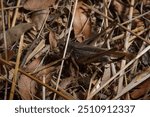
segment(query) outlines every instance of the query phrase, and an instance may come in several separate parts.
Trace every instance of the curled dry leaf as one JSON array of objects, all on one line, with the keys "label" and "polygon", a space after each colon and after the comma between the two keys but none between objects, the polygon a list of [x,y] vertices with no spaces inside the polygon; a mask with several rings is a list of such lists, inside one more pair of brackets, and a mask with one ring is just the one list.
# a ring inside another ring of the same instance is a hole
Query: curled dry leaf
[{"label": "curled dry leaf", "polygon": [[30,10],[41,10],[46,9],[51,6],[55,4],[56,0],[27,0],[23,6],[25,9]]},{"label": "curled dry leaf", "polygon": [[26,76],[25,75],[21,75],[21,76],[18,82],[19,91],[21,95],[21,98],[25,100],[29,100],[33,98],[33,97],[36,93],[36,87],[37,83]]},{"label": "curled dry leaf", "polygon": [[82,2],[79,2],[77,6],[77,7],[74,20],[73,24],[73,28],[74,30],[75,36],[79,42],[82,42],[83,41],[91,35],[91,23],[87,15],[88,9],[87,7],[82,4]]},{"label": "curled dry leaf", "polygon": [[[33,24],[29,23],[23,23],[16,25],[16,26],[9,29],[6,33],[7,45],[8,47],[12,45],[12,44],[20,39],[21,35],[27,31],[32,28]],[[0,38],[1,36],[0,41],[4,39],[3,38],[2,33],[1,35]]]},{"label": "curled dry leaf", "polygon": [[8,45],[12,45],[12,44],[20,39],[21,35],[27,31],[27,30],[31,29],[33,25],[30,23],[23,23],[19,24],[12,28],[7,31],[6,36],[8,44]]},{"label": "curled dry leaf", "polygon": [[49,35],[49,41],[51,50],[52,50],[57,47],[57,43],[56,36],[54,32],[50,30]]},{"label": "curled dry leaf", "polygon": [[[37,83],[26,76],[25,75],[21,75],[19,81],[18,79],[18,84],[19,92],[21,92],[21,95],[22,99],[28,100],[33,98],[31,97],[36,94],[36,87]],[[40,63],[40,59],[36,59],[33,61],[27,66],[26,71],[28,72],[32,72],[36,69],[37,65],[41,64]]]},{"label": "curled dry leaf", "polygon": [[31,17],[33,24],[35,24],[37,30],[40,30],[46,17],[49,12],[49,9],[44,9],[46,10],[42,10],[34,12]]}]

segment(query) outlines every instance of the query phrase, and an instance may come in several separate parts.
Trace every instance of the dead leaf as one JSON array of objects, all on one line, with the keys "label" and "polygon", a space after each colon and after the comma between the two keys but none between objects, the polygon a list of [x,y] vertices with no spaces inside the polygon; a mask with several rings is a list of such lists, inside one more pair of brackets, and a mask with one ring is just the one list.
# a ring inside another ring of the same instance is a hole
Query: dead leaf
[{"label": "dead leaf", "polygon": [[[33,98],[33,97],[36,93],[36,87],[37,83],[26,76],[25,75],[21,75],[19,81],[18,79],[18,84],[19,92],[21,92],[21,95],[22,99],[29,100]],[[27,72],[33,72],[40,63],[40,59],[36,59],[33,61],[27,66],[26,71]]]},{"label": "dead leaf", "polygon": [[148,93],[146,92],[150,90],[150,79],[147,79],[147,80],[143,82],[143,83],[136,87],[136,89],[134,89],[130,95],[132,99],[137,99],[141,97],[142,96],[144,96],[144,94]]},{"label": "dead leaf", "polygon": [[[43,83],[48,84],[49,84],[50,80],[51,82],[52,76],[52,71],[53,73],[56,69],[57,68],[52,66],[47,68],[46,68],[40,71],[36,74],[36,77],[40,79]],[[44,97],[41,95],[43,95],[43,91],[40,92],[39,90],[37,94],[39,98],[40,98]],[[46,95],[44,96],[48,96],[51,92],[52,93],[51,91],[47,90],[45,91],[47,92],[44,91]],[[44,87],[39,85],[38,84],[38,89],[42,87]],[[44,67],[46,66],[41,66]],[[41,68],[40,66],[39,69]]]},{"label": "dead leaf", "polygon": [[[36,76],[37,77],[41,80],[42,80],[42,77],[43,75],[46,76],[55,70],[56,70],[56,67],[52,67],[54,66],[50,67],[49,67],[42,70],[37,73]],[[46,80],[46,84],[47,83],[51,80],[47,78]],[[44,67],[43,65],[42,67]],[[39,67],[39,69],[40,69],[40,68]]]},{"label": "dead leaf", "polygon": [[91,23],[87,15],[88,9],[87,7],[82,4],[82,2],[79,2],[77,6],[77,7],[74,20],[73,24],[73,28],[74,30],[75,36],[79,42],[82,42],[83,41],[90,36],[91,32]]},{"label": "dead leaf", "polygon": [[44,9],[46,10],[42,10],[34,12],[31,17],[33,24],[35,24],[37,30],[40,30],[46,17],[49,12],[49,9]]},{"label": "dead leaf", "polygon": [[49,33],[49,37],[50,49],[52,50],[57,47],[57,42],[56,37],[54,32],[50,30]]},{"label": "dead leaf", "polygon": [[[18,41],[20,39],[21,35],[27,31],[32,28],[33,24],[29,23],[23,23],[16,25],[16,26],[9,29],[8,30],[6,33],[7,45],[8,47],[12,45],[13,43]],[[4,39],[3,38],[2,33],[1,35],[0,38],[1,36],[0,41]]]},{"label": "dead leaf", "polygon": [[21,98],[25,100],[31,100],[34,94],[35,96],[36,92],[36,87],[37,83],[26,76],[25,75],[21,75],[21,76],[18,82],[19,91],[21,94]]},{"label": "dead leaf", "polygon": [[127,17],[125,16],[127,16],[129,12],[129,8],[126,6],[122,4],[120,4],[122,3],[118,1],[120,0],[113,0],[112,5],[112,6],[114,10],[118,15],[122,17],[123,21],[125,17],[126,20]]},{"label": "dead leaf", "polygon": [[46,9],[51,6],[54,5],[56,0],[27,0],[23,6],[25,9],[30,10],[41,10]]},{"label": "dead leaf", "polygon": [[[135,28],[138,27],[136,28],[143,26],[144,28],[144,23],[141,18],[139,18],[135,19],[133,22],[132,20],[133,24],[133,27]],[[133,12],[133,16],[135,16],[135,17],[141,14],[140,13],[137,9],[134,9]]]},{"label": "dead leaf", "polygon": [[69,78],[62,79],[61,84],[60,82],[60,87],[64,89],[69,88],[67,87],[73,83],[75,83],[75,79],[72,77],[67,77]]}]

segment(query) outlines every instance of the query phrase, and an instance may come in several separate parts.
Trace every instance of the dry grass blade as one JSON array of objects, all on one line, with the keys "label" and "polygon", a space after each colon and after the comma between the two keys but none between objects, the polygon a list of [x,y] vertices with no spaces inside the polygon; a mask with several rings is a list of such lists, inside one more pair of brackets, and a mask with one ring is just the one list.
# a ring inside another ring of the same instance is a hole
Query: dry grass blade
[{"label": "dry grass blade", "polygon": [[27,58],[26,61],[26,63],[25,64],[29,62],[30,60],[31,59],[39,52],[44,48],[45,44],[45,40],[41,40],[41,41],[36,47],[30,54]]},{"label": "dry grass blade", "polygon": [[17,82],[18,77],[18,73],[20,61],[21,56],[22,52],[23,43],[24,35],[22,35],[20,40],[19,47],[18,51],[16,64],[15,68],[14,75],[11,88],[10,95],[9,99],[12,100],[13,100],[14,96],[15,89],[15,85]]},{"label": "dry grass blade", "polygon": [[5,59],[8,60],[8,56],[7,58],[8,54],[7,51],[8,47],[7,44],[7,40],[5,28],[5,24],[4,20],[5,22],[4,17],[4,11],[3,4],[3,0],[1,0],[1,4],[2,14],[2,19],[3,33],[4,42],[5,54]]},{"label": "dry grass blade", "polygon": [[15,11],[14,16],[11,27],[14,27],[15,25],[18,13],[18,9],[19,10],[17,7],[20,5],[21,0],[18,0],[17,3],[17,4]]}]

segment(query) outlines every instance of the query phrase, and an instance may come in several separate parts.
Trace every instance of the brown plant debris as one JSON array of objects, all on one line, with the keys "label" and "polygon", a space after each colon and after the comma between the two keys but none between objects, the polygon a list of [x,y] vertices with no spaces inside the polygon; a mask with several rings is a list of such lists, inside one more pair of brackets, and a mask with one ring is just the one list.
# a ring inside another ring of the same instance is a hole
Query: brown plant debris
[{"label": "brown plant debris", "polygon": [[150,0],[70,0],[23,0],[19,3],[18,0],[5,0],[0,7],[0,78],[0,99],[19,99],[32,100],[37,99],[41,100],[64,99],[95,99],[99,100],[114,99],[150,99],[150,48]]}]

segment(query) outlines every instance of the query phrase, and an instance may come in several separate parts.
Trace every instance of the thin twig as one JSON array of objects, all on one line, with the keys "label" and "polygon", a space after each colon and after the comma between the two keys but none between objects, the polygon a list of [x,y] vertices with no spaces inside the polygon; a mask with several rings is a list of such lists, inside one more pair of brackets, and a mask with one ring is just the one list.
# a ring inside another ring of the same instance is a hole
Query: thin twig
[{"label": "thin twig", "polygon": [[14,96],[15,89],[15,85],[17,81],[18,77],[18,72],[20,61],[21,56],[23,47],[23,43],[24,35],[22,35],[20,40],[18,52],[17,57],[15,68],[14,75],[11,88],[9,99],[12,100],[13,100]]},{"label": "thin twig", "polygon": [[[43,86],[42,88],[42,92],[43,96],[42,94],[42,99],[45,100],[46,98],[46,90],[45,86]],[[45,84],[46,80],[46,76],[44,74],[42,78],[43,80],[44,85]]]},{"label": "thin twig", "polygon": [[[16,7],[13,19],[11,27],[14,27],[16,22],[17,17],[19,8],[17,7]],[[17,6],[19,6],[21,2],[21,0],[18,0],[17,2]]]},{"label": "thin twig", "polygon": [[144,13],[135,17],[128,20],[122,23],[121,25],[124,25],[130,23],[136,19],[143,17],[148,14],[150,13],[150,11],[148,11]]},{"label": "thin twig", "polygon": [[3,33],[4,43],[4,47],[5,51],[4,49],[5,53],[5,60],[8,60],[8,56],[7,49],[8,51],[7,42],[6,36],[5,25],[5,19],[3,18],[5,18],[4,14],[3,5],[3,0],[1,0],[1,5],[2,13],[2,17],[3,29]]},{"label": "thin twig", "polygon": [[[4,17],[5,19],[4,11],[3,0],[1,0],[1,9],[2,17],[3,31],[3,35],[4,45],[5,59],[7,62],[8,58],[8,52],[7,41],[6,36],[5,25],[5,21]],[[7,99],[7,89],[8,83],[6,80],[5,87],[5,94],[4,99]],[[5,77],[8,77],[9,73],[8,75],[8,71],[4,65],[4,68],[7,76]]]},{"label": "thin twig", "polygon": [[[2,9],[5,10],[9,10],[18,8],[22,8],[24,6],[20,5],[21,6],[16,5],[18,6],[6,7]],[[0,9],[1,12],[3,10],[1,9]]]}]

